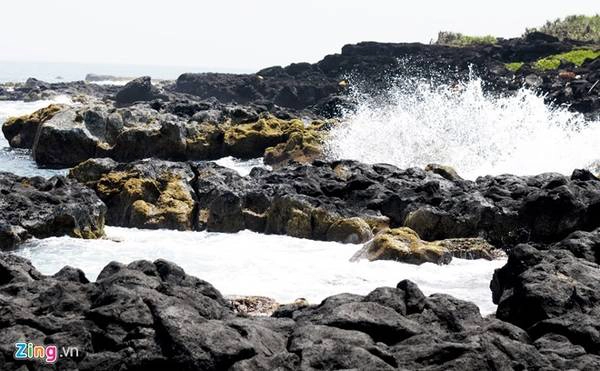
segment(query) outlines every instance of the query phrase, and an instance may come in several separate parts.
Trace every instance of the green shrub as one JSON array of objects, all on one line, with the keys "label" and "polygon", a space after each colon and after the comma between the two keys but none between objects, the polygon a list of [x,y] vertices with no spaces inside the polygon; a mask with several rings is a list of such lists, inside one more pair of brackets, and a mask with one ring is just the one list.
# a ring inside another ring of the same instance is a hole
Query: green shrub
[{"label": "green shrub", "polygon": [[534,68],[542,70],[548,70],[557,69],[560,65],[561,60],[564,60],[573,63],[578,66],[581,66],[586,59],[594,59],[600,56],[600,51],[589,50],[585,49],[578,50],[573,50],[565,53],[549,56],[541,59],[534,63]]},{"label": "green shrub", "polygon": [[544,25],[538,29],[529,29],[525,32],[539,31],[556,37],[560,39],[569,39],[593,42],[600,42],[600,15],[597,14],[593,16],[575,15],[568,16],[563,19],[557,19],[553,21],[549,21]]},{"label": "green shrub", "polygon": [[515,62],[511,63],[506,63],[505,66],[507,69],[513,72],[517,72],[524,64],[523,62]]},{"label": "green shrub", "polygon": [[438,33],[438,37],[434,44],[440,45],[461,46],[465,46],[479,44],[483,45],[488,44],[494,44],[497,42],[497,38],[493,36],[489,35],[483,36],[474,36],[464,35],[460,33],[442,31]]}]

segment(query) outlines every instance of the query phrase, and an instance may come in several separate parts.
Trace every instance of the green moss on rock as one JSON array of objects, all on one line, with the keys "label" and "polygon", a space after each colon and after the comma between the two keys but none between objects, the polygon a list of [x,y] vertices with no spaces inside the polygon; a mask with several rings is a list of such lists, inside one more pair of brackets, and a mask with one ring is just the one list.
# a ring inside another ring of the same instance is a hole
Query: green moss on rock
[{"label": "green moss on rock", "polygon": [[600,51],[596,51],[587,49],[580,49],[578,50],[573,50],[568,52],[550,56],[541,59],[537,61],[533,64],[534,68],[541,70],[551,70],[558,69],[562,61],[570,62],[576,65],[576,66],[580,66],[588,59],[592,60],[598,58],[600,55]]},{"label": "green moss on rock", "polygon": [[514,62],[510,63],[506,63],[505,66],[507,69],[513,72],[517,72],[524,64],[524,62]]}]

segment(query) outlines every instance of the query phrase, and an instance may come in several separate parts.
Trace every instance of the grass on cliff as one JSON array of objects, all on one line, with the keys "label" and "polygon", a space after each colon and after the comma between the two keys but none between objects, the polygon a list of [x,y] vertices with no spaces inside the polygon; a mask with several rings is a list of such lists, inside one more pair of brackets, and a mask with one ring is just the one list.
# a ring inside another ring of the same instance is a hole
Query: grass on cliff
[{"label": "grass on cliff", "polygon": [[556,69],[560,66],[561,60],[563,60],[574,64],[577,66],[581,66],[586,59],[594,59],[600,57],[600,51],[589,50],[585,49],[578,50],[574,50],[564,53],[550,56],[541,59],[534,63],[534,68],[541,70],[551,70]]},{"label": "grass on cliff", "polygon": [[438,37],[434,44],[440,45],[459,46],[479,45],[494,44],[497,42],[497,38],[493,36],[489,35],[481,36],[476,36],[464,35],[459,33],[443,31],[438,33]]},{"label": "grass on cliff", "polygon": [[545,33],[556,37],[562,40],[564,39],[568,39],[591,42],[600,42],[600,14],[592,16],[578,15],[567,16],[563,19],[558,19],[551,21],[547,21],[546,24],[539,28],[527,29],[526,33],[537,31]]},{"label": "grass on cliff", "polygon": [[[571,62],[577,66],[580,66],[588,59],[592,60],[600,57],[600,50],[598,51],[587,49],[579,49],[577,50],[573,50],[568,52],[550,56],[540,59],[532,64],[534,69],[545,71],[558,69],[560,67],[561,61]],[[512,72],[516,72],[525,64],[522,62],[513,62],[511,63],[506,63],[505,67]]]}]

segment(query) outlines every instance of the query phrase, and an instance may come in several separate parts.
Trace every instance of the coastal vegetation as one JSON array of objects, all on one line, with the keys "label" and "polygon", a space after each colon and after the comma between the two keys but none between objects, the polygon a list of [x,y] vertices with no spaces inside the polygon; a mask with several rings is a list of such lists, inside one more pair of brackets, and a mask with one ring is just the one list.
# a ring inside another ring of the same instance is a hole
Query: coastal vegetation
[{"label": "coastal vegetation", "polygon": [[527,29],[526,34],[537,31],[551,35],[563,40],[567,39],[591,42],[600,42],[600,13],[592,16],[578,15],[572,15],[568,16],[563,19],[558,18],[552,21],[548,21],[542,26],[538,28]]},{"label": "coastal vegetation", "polygon": [[438,37],[434,44],[440,45],[459,46],[480,45],[491,44],[495,44],[498,40],[495,36],[489,35],[480,36],[466,35],[460,33],[444,31],[438,32]]},{"label": "coastal vegetation", "polygon": [[534,68],[541,70],[551,70],[559,68],[561,61],[572,63],[577,66],[580,66],[588,59],[592,60],[600,56],[600,51],[591,50],[587,49],[581,49],[577,50],[573,50],[568,52],[550,56],[540,59],[534,63]]}]

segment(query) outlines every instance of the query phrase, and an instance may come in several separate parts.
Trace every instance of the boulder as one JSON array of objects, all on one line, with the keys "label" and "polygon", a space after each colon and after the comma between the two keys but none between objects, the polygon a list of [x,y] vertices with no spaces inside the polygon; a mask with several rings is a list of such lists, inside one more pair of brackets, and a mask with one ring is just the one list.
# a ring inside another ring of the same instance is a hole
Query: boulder
[{"label": "boulder", "polygon": [[195,222],[194,215],[196,204],[194,191],[190,184],[194,177],[194,173],[185,164],[167,163],[156,163],[151,160],[146,160],[133,167],[121,166],[109,160],[102,159],[98,160],[89,160],[72,169],[69,176],[84,182],[94,189],[102,201],[108,206],[107,223],[118,226],[153,229],[160,229],[193,230]]},{"label": "boulder", "polygon": [[448,180],[453,181],[458,181],[463,179],[458,175],[455,169],[450,166],[435,164],[429,164],[425,167],[425,171],[429,171],[437,174]]},{"label": "boulder", "polygon": [[134,102],[149,101],[157,98],[161,95],[156,88],[152,85],[150,76],[143,76],[129,82],[121,89],[117,93],[115,99],[117,105],[121,106],[134,103]]},{"label": "boulder", "polygon": [[266,164],[278,167],[286,165],[291,162],[300,163],[310,163],[317,159],[323,158],[323,145],[326,135],[326,129],[328,125],[323,122],[314,122],[304,128],[289,135],[289,139],[284,143],[280,143],[275,146],[266,149],[264,155],[264,162]]},{"label": "boulder", "polygon": [[530,245],[519,245],[509,252],[507,265],[495,271],[491,285],[494,302],[498,304],[497,315],[499,319],[508,321],[522,327],[527,328],[539,322],[555,318],[559,318],[570,313],[591,313],[600,300],[597,288],[600,284],[600,270],[598,258],[598,246],[600,246],[600,228],[592,232],[576,232],[562,241],[539,250]]},{"label": "boulder", "polygon": [[402,227],[403,228],[389,229],[378,234],[352,257],[350,261],[356,261],[362,259],[368,259],[369,261],[382,260],[390,260],[419,265],[427,262],[431,262],[437,264],[447,264],[451,261],[452,256],[449,250],[443,246],[435,243],[431,243],[421,240],[417,233],[408,228]]},{"label": "boulder", "polygon": [[104,228],[106,208],[104,204],[93,191],[78,183],[60,176],[53,177],[49,179],[38,177],[31,178],[21,177],[8,173],[0,173],[0,250],[7,250],[14,249],[19,244],[31,238],[41,238],[66,235],[81,238],[98,238],[104,235]]},{"label": "boulder", "polygon": [[21,148],[30,149],[34,146],[35,139],[41,125],[52,118],[60,111],[66,107],[64,105],[56,104],[51,104],[49,106],[34,112],[33,114],[7,119],[2,126],[2,132],[9,142],[10,146],[14,148]]},{"label": "boulder", "polygon": [[352,218],[341,219],[333,223],[328,229],[326,238],[331,241],[337,241],[339,242],[356,244],[365,242],[371,239],[373,236],[370,225],[362,219],[357,217]]}]

